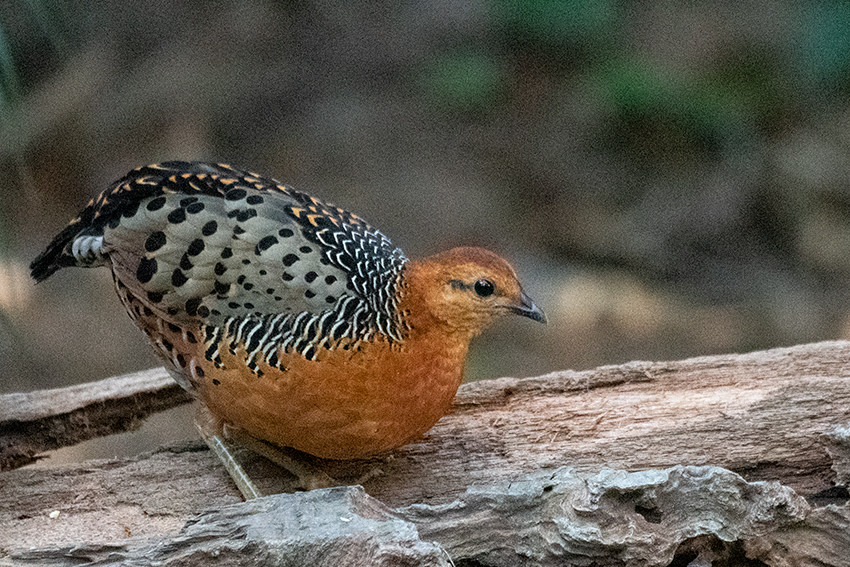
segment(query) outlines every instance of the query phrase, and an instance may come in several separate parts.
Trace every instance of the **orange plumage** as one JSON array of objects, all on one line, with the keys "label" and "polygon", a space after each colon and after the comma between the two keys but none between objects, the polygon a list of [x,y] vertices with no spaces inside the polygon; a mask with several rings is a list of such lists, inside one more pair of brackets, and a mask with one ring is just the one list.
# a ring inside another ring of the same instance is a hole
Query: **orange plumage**
[{"label": "orange plumage", "polygon": [[266,178],[221,165],[174,162],[136,169],[91,202],[31,265],[33,276],[40,281],[64,266],[110,266],[119,296],[133,319],[146,334],[178,382],[197,397],[217,418],[259,439],[327,458],[346,459],[381,453],[417,439],[448,411],[462,378],[469,342],[500,314],[516,313],[542,322],[545,318],[523,291],[510,265],[493,253],[477,248],[459,248],[418,261],[408,260],[383,234],[348,212]]}]

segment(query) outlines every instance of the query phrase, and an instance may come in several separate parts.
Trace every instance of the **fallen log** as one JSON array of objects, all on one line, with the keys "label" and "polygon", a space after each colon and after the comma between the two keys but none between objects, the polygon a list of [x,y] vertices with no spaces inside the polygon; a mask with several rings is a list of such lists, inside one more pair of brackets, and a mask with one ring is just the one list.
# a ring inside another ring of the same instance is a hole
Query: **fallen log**
[{"label": "fallen log", "polygon": [[[358,556],[355,564],[372,564],[376,557],[415,559],[405,553],[414,547],[425,554],[409,564],[441,564],[443,553],[488,564],[547,564],[583,556],[599,564],[667,565],[673,559],[747,556],[769,565],[804,564],[809,560],[838,566],[850,556],[850,516],[845,485],[849,476],[850,446],[844,425],[850,424],[850,342],[830,342],[738,355],[711,356],[673,362],[635,362],[583,372],[565,371],[528,379],[505,378],[463,385],[453,410],[424,439],[381,458],[353,462],[315,461],[337,479],[350,483],[379,468],[383,471],[364,482],[365,493],[389,507],[385,513],[415,525],[421,540],[410,539],[410,531],[392,546],[401,556],[376,543],[373,557]],[[241,542],[252,541],[248,508],[201,442],[176,445],[129,459],[103,460],[46,469],[17,469],[0,475],[0,555],[22,562],[89,549],[92,560],[100,560],[113,549],[144,549],[144,542],[166,542],[179,551],[198,516],[228,509],[228,526]],[[589,541],[585,548],[562,542],[577,516],[592,521],[598,512],[591,495],[618,494],[622,515],[608,514],[598,529],[620,541],[616,552]],[[267,494],[292,491],[292,479],[263,459],[244,454],[250,474]],[[9,431],[27,423],[20,411],[9,420],[7,397],[0,399],[0,454],[7,455]],[[90,405],[81,400],[54,413],[82,412],[86,423],[96,423],[112,401],[101,399]],[[483,502],[508,502],[490,517],[494,530],[469,531]],[[641,534],[666,546],[644,550],[648,562],[638,562],[635,541],[615,537],[618,530]],[[314,493],[285,496],[289,506],[304,506],[322,520]],[[48,405],[31,402],[28,412],[32,419],[57,419]],[[664,484],[676,474],[705,480],[688,484],[692,502],[682,495],[683,483]],[[520,532],[546,549],[526,548],[508,537]],[[539,488],[512,498],[511,486],[538,482]],[[212,550],[232,549],[233,541],[208,539]],[[523,528],[509,519],[526,509],[531,519]],[[681,508],[701,508],[710,510],[697,518],[681,514]],[[349,501],[352,493],[336,490],[324,497]],[[632,489],[602,481],[621,475]],[[657,493],[679,494],[659,508]],[[442,548],[416,547],[426,539],[435,539]],[[484,549],[498,540],[506,544],[496,551]],[[666,479],[657,484],[646,480],[660,474]],[[109,394],[122,401],[120,391]]]},{"label": "fallen log", "polygon": [[32,392],[0,395],[0,471],[10,470],[34,462],[39,454],[99,437],[138,429],[148,415],[191,401],[191,397],[179,387],[162,367],[150,370],[64,388]]}]

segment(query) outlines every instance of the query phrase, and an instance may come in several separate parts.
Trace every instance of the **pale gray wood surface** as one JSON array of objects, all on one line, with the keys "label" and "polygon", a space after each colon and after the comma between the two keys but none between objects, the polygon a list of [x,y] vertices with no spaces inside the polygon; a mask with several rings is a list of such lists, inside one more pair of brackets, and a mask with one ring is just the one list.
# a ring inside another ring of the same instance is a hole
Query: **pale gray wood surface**
[{"label": "pale gray wood surface", "polygon": [[[627,471],[670,468],[679,465],[714,465],[738,472],[748,481],[773,480],[809,499],[813,509],[802,509],[804,532],[767,527],[749,533],[736,547],[771,560],[766,564],[783,565],[778,550],[790,542],[822,541],[817,553],[849,553],[846,490],[834,486],[835,479],[847,479],[847,436],[835,428],[850,423],[850,342],[831,342],[739,355],[712,356],[673,362],[636,362],[584,372],[565,371],[528,379],[502,378],[462,386],[453,413],[440,421],[423,440],[379,459],[349,463],[317,461],[341,481],[352,481],[380,467],[383,473],[363,483],[367,493],[395,510],[415,504],[438,506],[466,496],[467,488],[510,486],[505,483],[565,467],[588,478],[607,467]],[[96,461],[41,470],[19,469],[0,475],[0,545],[0,549],[47,548],[78,541],[93,545],[173,537],[194,515],[228,505],[241,506],[239,495],[201,442],[178,445],[130,459]],[[248,468],[267,494],[292,488],[287,477],[267,462],[248,456]],[[417,524],[422,534],[445,518]],[[81,406],[95,412],[110,400]],[[456,542],[437,540],[457,554]],[[122,400],[121,392],[111,392],[108,399]],[[831,496],[831,507],[818,505]],[[0,423],[10,423],[1,412]]]},{"label": "pale gray wood surface", "polygon": [[190,397],[172,380],[163,367],[69,387],[41,391],[0,395],[0,471],[8,470],[31,463],[38,454],[109,434],[137,429],[148,415],[191,401]]}]

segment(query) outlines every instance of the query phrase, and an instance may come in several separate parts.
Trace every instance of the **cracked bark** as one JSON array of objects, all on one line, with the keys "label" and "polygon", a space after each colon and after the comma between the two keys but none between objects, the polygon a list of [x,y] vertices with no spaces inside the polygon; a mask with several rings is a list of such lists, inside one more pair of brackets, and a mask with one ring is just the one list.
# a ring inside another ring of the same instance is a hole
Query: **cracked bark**
[{"label": "cracked bark", "polygon": [[[271,496],[261,505],[244,502],[201,442],[176,445],[129,459],[95,461],[46,469],[17,469],[0,475],[0,563],[79,561],[142,562],[156,550],[163,564],[178,564],[187,553],[214,565],[218,556],[250,564],[271,560],[316,564],[448,564],[446,556],[487,565],[548,564],[657,565],[700,559],[703,563],[747,557],[768,565],[846,565],[850,552],[850,514],[845,487],[850,459],[850,410],[850,342],[830,342],[738,355],[711,356],[672,362],[635,362],[583,372],[565,371],[528,379],[505,378],[463,385],[453,410],[422,440],[381,458],[354,462],[315,461],[341,481],[352,481],[379,467],[384,473],[365,482],[365,494],[353,488]],[[185,402],[185,396],[169,383],[162,369],[63,390],[0,397],[0,461],[8,468],[48,448],[135,425],[147,413]],[[267,494],[292,491],[291,479],[264,460],[244,454],[251,475]],[[268,522],[288,526],[285,533],[259,529]]]}]

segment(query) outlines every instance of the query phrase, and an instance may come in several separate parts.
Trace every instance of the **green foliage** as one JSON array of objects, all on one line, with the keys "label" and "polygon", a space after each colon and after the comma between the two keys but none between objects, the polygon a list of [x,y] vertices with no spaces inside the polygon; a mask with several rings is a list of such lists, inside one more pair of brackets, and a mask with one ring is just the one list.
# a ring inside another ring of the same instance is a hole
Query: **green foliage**
[{"label": "green foliage", "polygon": [[[694,152],[714,152],[750,142],[755,135],[769,134],[782,126],[782,117],[788,114],[797,102],[798,84],[791,73],[784,69],[775,55],[751,45],[738,45],[709,65],[695,70],[671,69],[642,56],[621,54],[587,71],[598,98],[613,119],[615,137],[639,136],[638,144],[653,144],[662,148],[672,140]],[[646,139],[647,133],[636,130],[649,130],[654,139]]]},{"label": "green foliage", "polygon": [[[13,53],[12,41],[7,32],[7,26],[0,20],[0,117],[8,113],[14,103],[23,95],[21,82]],[[39,30],[48,40],[53,48],[62,54],[66,49],[65,34],[59,18],[55,12],[57,8],[48,0],[21,0],[21,5],[26,7],[29,15],[33,18]]]},{"label": "green foliage", "polygon": [[3,26],[0,24],[0,114],[4,113],[11,105],[12,102],[20,97],[20,84],[12,56],[8,39]]},{"label": "green foliage", "polygon": [[491,107],[498,97],[505,78],[505,71],[493,57],[479,53],[449,53],[437,57],[425,71],[424,81],[426,90],[430,99],[439,106],[450,110],[473,111],[480,111]]},{"label": "green foliage", "polygon": [[504,26],[517,32],[530,40],[554,46],[566,43],[576,43],[590,40],[602,34],[609,33],[612,26],[616,21],[617,2],[613,0],[594,0],[590,1],[570,0],[495,0],[494,5],[495,12]]},{"label": "green foliage", "polygon": [[829,0],[817,2],[804,3],[803,8],[800,44],[799,42],[802,73],[821,87],[850,89],[850,24],[850,3],[842,0]]}]

